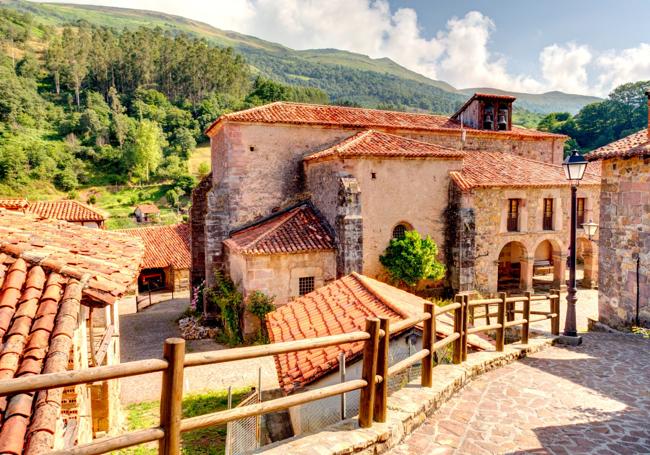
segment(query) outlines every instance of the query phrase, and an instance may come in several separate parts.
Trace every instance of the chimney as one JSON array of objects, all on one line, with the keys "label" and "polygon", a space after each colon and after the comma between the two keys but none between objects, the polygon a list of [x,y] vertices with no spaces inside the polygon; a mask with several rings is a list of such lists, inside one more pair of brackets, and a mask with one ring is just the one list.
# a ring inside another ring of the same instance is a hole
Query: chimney
[{"label": "chimney", "polygon": [[650,141],[650,89],[647,89],[645,93],[648,99],[647,104],[648,102],[648,119],[647,136],[649,143]]}]

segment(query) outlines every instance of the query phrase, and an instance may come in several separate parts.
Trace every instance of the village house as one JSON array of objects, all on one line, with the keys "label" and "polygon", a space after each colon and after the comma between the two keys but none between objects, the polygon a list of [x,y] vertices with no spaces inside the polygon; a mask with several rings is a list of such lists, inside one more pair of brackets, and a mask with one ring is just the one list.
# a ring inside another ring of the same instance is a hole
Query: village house
[{"label": "village house", "polygon": [[[121,234],[94,230],[61,221],[38,219],[32,215],[0,209],[0,334],[2,342],[0,350],[0,378],[5,379],[118,364],[120,360],[120,337],[118,310],[120,298],[129,291],[136,278],[143,255],[143,247],[140,241]],[[91,384],[10,396],[0,400],[0,453],[15,454],[39,454],[91,441],[93,437],[119,433],[122,424],[119,396],[119,381],[102,381]]]},{"label": "village house", "polygon": [[[426,300],[384,283],[356,273],[352,273],[312,292],[298,298],[268,314],[266,321],[271,342],[283,342],[341,334],[364,329],[366,317],[387,317],[392,323],[422,314]],[[343,353],[346,365],[346,380],[361,378],[361,358],[363,342],[295,352],[275,356],[276,369],[280,386],[286,395],[339,383],[339,356]],[[289,412],[294,435],[317,430],[340,419],[340,398],[337,396],[290,408]],[[392,335],[389,352],[389,364],[393,365],[421,348],[422,324],[414,328]],[[453,332],[453,322],[450,315],[438,315],[437,329],[439,336],[446,336]],[[346,402],[347,415],[352,416],[358,412],[359,392],[347,393]],[[473,348],[492,349],[490,342],[471,334],[467,340]],[[392,378],[389,387],[398,389],[404,377],[399,375]]]},{"label": "village house", "polygon": [[[604,273],[599,276],[599,320],[607,324],[619,328],[631,326],[638,323],[647,327],[650,322],[650,235],[650,123],[650,112],[647,128],[593,151],[586,157],[595,165],[602,164],[602,186],[600,198],[600,252],[599,261],[601,270],[615,271],[617,273]],[[650,91],[647,91],[648,103],[650,108]]]},{"label": "village house", "polygon": [[144,245],[144,257],[141,270],[138,279],[138,293],[145,293],[152,291],[170,291],[175,292],[188,291],[190,287],[190,268],[191,262],[189,232],[188,224],[181,223],[176,225],[150,226],[120,230],[118,231],[140,239]]},{"label": "village house", "polygon": [[34,214],[37,217],[44,219],[53,219],[65,221],[87,227],[103,229],[105,224],[106,216],[96,209],[75,200],[36,201],[32,202],[21,198],[5,198],[0,200],[0,208]]},{"label": "village house", "polygon": [[[201,181],[194,191],[191,211],[192,281],[211,284],[214,270],[227,271],[245,293],[257,288],[280,297],[276,303],[284,304],[312,287],[355,271],[382,280],[386,274],[378,260],[392,238],[412,228],[439,244],[440,258],[450,269],[443,283],[426,283],[430,287],[484,292],[532,290],[536,282],[548,286],[562,284],[568,244],[568,210],[569,186],[562,178],[563,145],[567,137],[513,126],[511,117],[513,97],[477,93],[453,116],[279,102],[221,116],[206,131],[212,146],[212,173]],[[305,241],[301,247],[266,247],[253,257],[243,244],[255,245],[255,235],[268,236],[295,207],[309,207],[311,228],[290,229],[292,246]],[[580,191],[584,217],[598,216],[598,172],[589,171]],[[592,285],[597,275],[594,248],[582,241],[585,260],[589,263],[585,284]],[[309,249],[313,254],[309,260],[288,261],[292,254],[304,255]],[[336,265],[335,275],[327,268],[332,254]],[[312,234],[325,241],[314,247]],[[333,237],[333,251],[326,233]]]},{"label": "village house", "polygon": [[160,209],[154,204],[141,204],[136,206],[133,212],[137,223],[146,223],[158,221],[160,214]]}]

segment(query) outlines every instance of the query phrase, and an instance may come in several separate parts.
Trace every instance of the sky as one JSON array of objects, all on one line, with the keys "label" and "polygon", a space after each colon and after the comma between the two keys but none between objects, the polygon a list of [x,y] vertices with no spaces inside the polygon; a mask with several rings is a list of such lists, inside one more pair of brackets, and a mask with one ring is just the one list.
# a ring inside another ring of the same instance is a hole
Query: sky
[{"label": "sky", "polygon": [[387,57],[408,68],[433,79],[443,80],[458,88],[487,87],[535,93],[557,90],[572,93],[605,96],[615,87],[623,83],[650,79],[650,0],[312,0],[49,0],[57,2],[93,4],[161,11],[202,21],[219,28],[252,35],[296,49],[335,48],[361,53],[374,58]]}]

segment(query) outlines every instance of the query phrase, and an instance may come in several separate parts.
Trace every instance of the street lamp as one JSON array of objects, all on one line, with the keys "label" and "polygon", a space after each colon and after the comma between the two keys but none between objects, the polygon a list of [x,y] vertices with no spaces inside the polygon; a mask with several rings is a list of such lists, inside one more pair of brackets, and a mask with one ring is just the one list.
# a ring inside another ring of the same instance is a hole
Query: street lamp
[{"label": "street lamp", "polygon": [[570,251],[569,264],[570,270],[567,299],[567,311],[564,331],[564,335],[561,340],[566,343],[576,345],[580,344],[582,340],[577,334],[576,313],[577,292],[576,283],[576,272],[577,256],[576,252],[577,220],[577,187],[585,172],[588,162],[579,154],[577,150],[573,150],[563,163],[564,172],[571,185],[571,213],[570,236]]},{"label": "street lamp", "polygon": [[595,223],[590,219],[588,223],[584,223],[582,226],[585,233],[590,241],[591,241],[593,236],[595,235],[598,228],[598,224]]}]

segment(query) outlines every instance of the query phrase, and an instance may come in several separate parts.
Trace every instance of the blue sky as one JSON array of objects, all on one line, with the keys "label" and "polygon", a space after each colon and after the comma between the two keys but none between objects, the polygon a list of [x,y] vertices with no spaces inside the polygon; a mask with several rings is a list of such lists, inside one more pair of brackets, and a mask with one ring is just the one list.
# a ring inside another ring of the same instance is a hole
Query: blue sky
[{"label": "blue sky", "polygon": [[459,88],[474,87],[490,87],[537,93],[553,90],[602,96],[621,83],[650,79],[650,0],[446,0],[171,0],[53,0],[60,1],[147,9],[167,12],[203,21],[220,28],[238,31],[298,49],[315,48],[338,48],[365,54],[374,58],[389,57],[404,66],[434,79],[444,80]]}]

